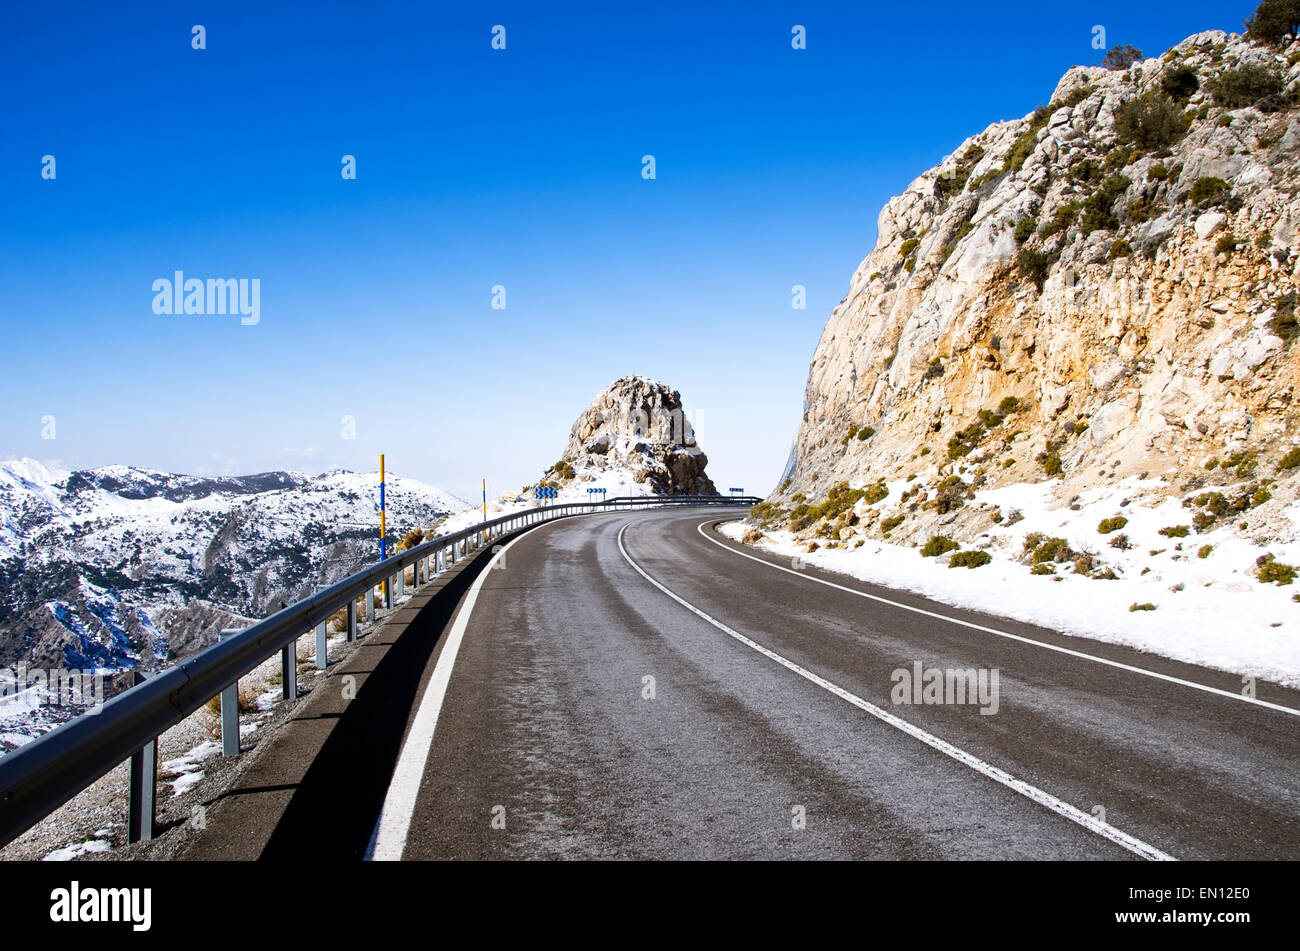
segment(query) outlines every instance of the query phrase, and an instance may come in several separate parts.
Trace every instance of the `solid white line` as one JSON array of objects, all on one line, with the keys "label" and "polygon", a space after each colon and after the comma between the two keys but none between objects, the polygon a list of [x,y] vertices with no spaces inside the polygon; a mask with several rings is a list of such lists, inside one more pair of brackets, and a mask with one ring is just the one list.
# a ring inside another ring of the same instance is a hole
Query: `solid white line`
[{"label": "solid white line", "polygon": [[403,746],[366,854],[367,860],[396,861],[401,860],[440,714],[457,656],[480,590],[499,559],[503,558],[510,547],[525,535],[514,538],[497,552],[474,581],[458,614],[425,691],[410,731]]},{"label": "solid white line", "polygon": [[708,520],[697,524],[697,530],[702,537],[735,555],[746,558],[780,571],[855,595],[918,614],[1057,652],[1134,673],[1290,714],[1300,717],[1300,709],[1266,701],[1210,686],[1022,636],[898,602],[816,577],[737,550],[709,536],[703,528],[715,520]]},{"label": "solid white line", "polygon": [[655,587],[701,618],[738,641],[845,701],[961,763],[1098,835],[1145,859],[1165,861],[1174,861],[1173,857],[1145,842],[1097,818],[1006,772],[863,699],[759,644],[722,623],[680,597],[648,574],[631,558],[623,544],[623,536],[628,526],[624,524],[617,537],[619,549],[627,563]]}]

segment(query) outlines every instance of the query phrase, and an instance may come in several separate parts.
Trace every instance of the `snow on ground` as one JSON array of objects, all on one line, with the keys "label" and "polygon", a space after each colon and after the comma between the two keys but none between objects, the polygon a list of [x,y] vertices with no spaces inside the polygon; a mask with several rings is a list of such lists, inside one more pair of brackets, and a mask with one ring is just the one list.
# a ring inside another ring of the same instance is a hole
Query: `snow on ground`
[{"label": "snow on ground", "polygon": [[[915,592],[945,603],[1040,625],[1068,634],[1132,647],[1198,665],[1300,687],[1300,606],[1291,599],[1300,586],[1263,584],[1251,574],[1257,558],[1268,551],[1287,564],[1300,560],[1300,546],[1292,530],[1276,541],[1266,530],[1252,540],[1230,526],[1180,538],[1159,535],[1160,528],[1189,524],[1196,509],[1184,508],[1178,498],[1162,498],[1163,481],[1131,479],[1081,494],[1076,510],[1051,508],[1055,482],[1016,485],[976,493],[975,502],[1001,506],[1005,521],[982,535],[972,547],[986,549],[995,560],[978,569],[948,568],[948,557],[922,558],[919,549],[869,538],[858,548],[805,550],[789,531],[769,532],[757,547],[873,583]],[[1076,551],[1091,553],[1120,577],[1106,581],[1073,574],[1069,565],[1057,565],[1058,575],[1031,575],[1029,566],[1019,562],[1027,533],[1065,538]],[[1103,535],[1097,530],[1100,520],[1118,515],[1129,520],[1119,531]],[[748,526],[732,521],[720,530],[738,540]],[[1133,548],[1125,551],[1110,547],[1111,539],[1126,534]],[[1290,522],[1300,521],[1299,503],[1283,512]],[[1006,514],[1019,509],[1024,519],[1007,526]],[[1132,604],[1156,604],[1155,611],[1129,611]],[[1213,546],[1204,559],[1198,555],[1207,544]],[[1254,510],[1241,518],[1256,521]]]},{"label": "snow on ground", "polygon": [[168,777],[164,781],[172,786],[172,798],[178,797],[205,777],[205,773],[200,764],[206,759],[221,752],[221,745],[214,741],[204,741],[179,757],[165,761],[161,765],[164,777]]},{"label": "snow on ground", "polygon": [[[611,500],[617,497],[643,497],[655,494],[646,484],[635,482],[631,469],[615,468],[600,470],[575,467],[575,476],[557,489],[557,498],[545,502],[549,506]],[[504,495],[487,503],[487,520],[510,514],[531,510],[542,506],[529,491]],[[450,515],[437,525],[437,534],[449,534],[481,523],[485,519],[482,503]],[[604,494],[588,493],[588,488],[603,488]]]},{"label": "snow on ground", "polygon": [[88,853],[99,853],[112,851],[112,843],[105,838],[93,838],[82,842],[69,845],[51,852],[43,857],[42,861],[70,861]]}]

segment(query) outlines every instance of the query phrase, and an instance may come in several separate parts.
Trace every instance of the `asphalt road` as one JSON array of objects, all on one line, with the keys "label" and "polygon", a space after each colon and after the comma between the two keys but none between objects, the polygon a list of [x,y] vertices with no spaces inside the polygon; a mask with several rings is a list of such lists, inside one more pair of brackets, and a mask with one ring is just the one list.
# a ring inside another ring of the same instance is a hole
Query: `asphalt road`
[{"label": "asphalt road", "polygon": [[[1150,859],[1295,859],[1300,855],[1300,716],[1240,699],[1238,678],[947,606],[813,570],[789,571],[789,561],[736,545],[711,531],[719,510],[688,509],[573,518],[523,533],[477,577],[425,663],[369,854],[378,859],[488,858]],[[894,704],[894,671],[921,668],[998,670],[998,704]],[[1262,686],[1258,699],[1300,710],[1296,692]]]}]

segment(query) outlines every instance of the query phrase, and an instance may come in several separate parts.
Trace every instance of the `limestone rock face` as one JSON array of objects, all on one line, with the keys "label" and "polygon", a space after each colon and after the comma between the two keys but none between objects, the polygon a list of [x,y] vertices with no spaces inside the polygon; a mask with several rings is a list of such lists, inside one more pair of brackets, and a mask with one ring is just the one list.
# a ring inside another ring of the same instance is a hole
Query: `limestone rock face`
[{"label": "limestone rock face", "polygon": [[[1028,117],[992,124],[888,202],[878,218],[878,243],[853,275],[847,295],[831,314],[811,363],[803,416],[788,470],[773,503],[823,499],[838,482],[861,485],[916,476],[918,510],[945,477],[988,488],[1060,477],[1062,503],[1090,486],[1143,473],[1164,477],[1172,486],[1219,471],[1206,463],[1246,450],[1270,461],[1300,437],[1294,402],[1300,371],[1300,348],[1292,345],[1300,240],[1300,114],[1300,42],[1276,52],[1237,36],[1215,31],[1194,35],[1164,54],[1122,72],[1078,66],[1064,75],[1049,106]],[[1244,106],[1211,94],[1229,73],[1252,65],[1278,79],[1285,93]],[[1133,136],[1126,116],[1141,102],[1160,102],[1187,131],[1157,145]],[[1168,90],[1186,89],[1190,72],[1198,88],[1177,99]],[[1292,476],[1268,466],[1259,475]]]},{"label": "limestone rock face", "polygon": [[705,471],[708,459],[696,441],[694,431],[685,414],[680,393],[666,385],[637,375],[619,378],[604,389],[574,423],[560,463],[547,472],[547,479],[590,481],[612,470],[621,469],[633,473],[633,481],[650,493],[670,495],[715,495],[717,490]]}]

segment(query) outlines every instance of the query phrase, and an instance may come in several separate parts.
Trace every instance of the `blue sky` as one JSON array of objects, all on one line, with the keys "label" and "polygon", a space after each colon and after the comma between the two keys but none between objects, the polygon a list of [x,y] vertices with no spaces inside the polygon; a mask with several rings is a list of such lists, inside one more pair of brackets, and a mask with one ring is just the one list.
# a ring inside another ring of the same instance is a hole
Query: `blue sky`
[{"label": "blue sky", "polygon": [[[1069,65],[1097,62],[1093,26],[1152,55],[1202,29],[1238,30],[1254,3],[1045,4],[690,4],[7,4],[0,14],[0,283],[7,366],[1,382],[0,456],[29,456],[73,467],[126,463],[192,473],[376,468],[382,450],[391,469],[473,497],[483,476],[493,493],[529,483],[560,455],[572,421],[602,387],[628,372],[660,378],[681,390],[717,484],[765,494],[781,474],[799,418],[808,365],[826,319],[875,239],[875,221],[884,201],[989,122],[1021,116],[1045,101]],[[189,277],[261,279],[260,321],[154,314],[152,283],[180,269]],[[792,25],[807,27],[807,50],[791,50]],[[807,286],[807,309],[791,309],[792,285]],[[356,156],[357,180],[341,178],[342,155]],[[642,155],[656,156],[656,180],[641,179]],[[506,26],[506,50],[490,48],[493,25]],[[206,50],[191,49],[192,25],[206,27]],[[41,179],[43,155],[55,155],[57,178]],[[506,309],[491,308],[493,285],[506,287]],[[343,439],[343,416],[355,418],[355,439]]]}]

